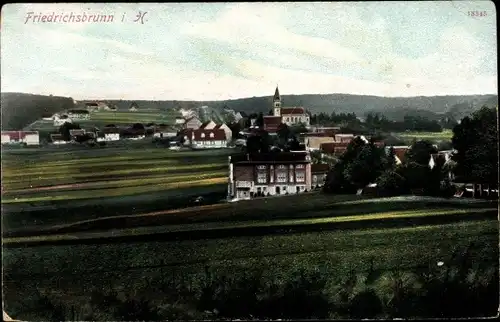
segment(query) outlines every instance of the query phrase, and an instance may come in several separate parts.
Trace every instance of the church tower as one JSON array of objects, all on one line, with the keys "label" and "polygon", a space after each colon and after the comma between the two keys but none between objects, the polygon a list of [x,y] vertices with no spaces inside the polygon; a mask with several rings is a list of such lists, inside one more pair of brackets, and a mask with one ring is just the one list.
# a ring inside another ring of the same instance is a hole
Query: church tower
[{"label": "church tower", "polygon": [[273,99],[273,106],[274,116],[281,116],[281,98],[278,87],[277,85]]}]

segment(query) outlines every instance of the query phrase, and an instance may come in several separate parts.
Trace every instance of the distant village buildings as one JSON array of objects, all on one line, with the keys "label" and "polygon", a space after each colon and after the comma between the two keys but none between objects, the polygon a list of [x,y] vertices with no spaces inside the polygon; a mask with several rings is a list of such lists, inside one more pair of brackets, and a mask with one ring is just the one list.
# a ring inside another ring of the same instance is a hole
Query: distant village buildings
[{"label": "distant village buildings", "polygon": [[228,143],[226,136],[226,134],[223,129],[201,129],[187,129],[183,131],[184,145],[188,145],[195,149],[205,149],[222,148],[226,148]]},{"label": "distant village buildings", "polygon": [[277,86],[273,98],[273,116],[264,116],[264,130],[271,132],[276,132],[280,124],[285,124],[289,126],[303,124],[307,127],[310,125],[310,118],[306,111],[304,107],[282,107],[281,96]]},{"label": "distant village buildings", "polygon": [[267,153],[253,154],[242,154],[229,157],[229,170],[228,199],[233,200],[250,199],[254,197],[279,195],[300,193],[312,190],[312,183],[311,160],[309,153],[305,151],[298,152]]},{"label": "distant village buildings", "polygon": [[84,109],[79,109],[81,110],[70,110],[67,112],[67,116],[71,119],[86,120],[90,119],[90,114],[88,110]]},{"label": "distant village buildings", "polygon": [[39,131],[1,131],[1,144],[4,145],[17,144],[22,145],[35,146],[40,144],[39,137]]}]

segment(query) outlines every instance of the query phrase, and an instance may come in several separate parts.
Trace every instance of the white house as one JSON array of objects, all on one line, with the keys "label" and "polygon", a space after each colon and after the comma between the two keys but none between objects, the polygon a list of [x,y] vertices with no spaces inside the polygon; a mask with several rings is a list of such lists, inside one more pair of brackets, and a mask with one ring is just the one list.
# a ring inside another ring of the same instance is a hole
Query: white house
[{"label": "white house", "polygon": [[1,131],[1,141],[2,145],[5,144],[16,144],[35,145],[39,145],[39,131]]},{"label": "white house", "polygon": [[120,136],[119,129],[115,128],[105,128],[101,131],[97,132],[97,142],[103,142],[118,141],[120,140]]},{"label": "white house", "polygon": [[190,146],[195,149],[227,148],[227,141],[225,133],[223,129],[211,129],[213,130],[205,129],[185,129],[183,135],[184,133],[184,144]]},{"label": "white house", "polygon": [[90,118],[90,114],[88,110],[70,110],[67,115],[68,115],[69,118],[74,119],[88,120]]},{"label": "white house", "polygon": [[72,120],[66,115],[58,116],[60,115],[55,115],[53,121],[53,125],[57,127],[62,125],[65,123],[72,123]]},{"label": "white house", "polygon": [[183,124],[187,121],[183,118],[181,117],[176,117],[175,124]]},{"label": "white house", "polygon": [[176,137],[177,135],[177,131],[170,127],[166,126],[160,126],[155,128],[155,131],[153,135],[156,138],[169,138]]},{"label": "white house", "polygon": [[50,135],[52,143],[52,144],[59,145],[67,144],[69,142],[64,140],[62,135],[60,134],[52,134]]}]

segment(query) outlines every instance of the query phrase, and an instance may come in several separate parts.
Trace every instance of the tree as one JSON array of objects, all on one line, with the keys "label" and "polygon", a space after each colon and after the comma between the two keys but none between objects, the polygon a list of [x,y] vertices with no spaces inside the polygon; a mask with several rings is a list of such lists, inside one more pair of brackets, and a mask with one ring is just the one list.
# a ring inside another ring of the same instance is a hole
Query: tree
[{"label": "tree", "polygon": [[358,188],[364,188],[367,184],[375,182],[384,169],[385,156],[383,150],[374,145],[372,141],[371,143],[365,145],[360,149],[358,154],[348,163],[344,171],[345,178],[350,181],[350,183]]},{"label": "tree", "polygon": [[431,142],[424,140],[414,142],[407,153],[406,162],[414,162],[420,165],[428,165],[431,155],[438,152]]},{"label": "tree", "polygon": [[386,160],[386,170],[393,170],[396,166],[396,162],[395,157],[396,157],[394,148],[391,146],[389,149]]},{"label": "tree", "polygon": [[377,184],[377,188],[379,192],[382,196],[395,196],[400,195],[407,192],[406,181],[405,177],[397,170],[388,170],[384,172],[381,176],[377,178],[376,182]]},{"label": "tree", "polygon": [[284,123],[281,123],[278,127],[277,131],[277,135],[281,142],[285,143],[290,138],[291,134],[290,128]]},{"label": "tree", "polygon": [[257,135],[253,135],[248,138],[246,142],[246,149],[247,153],[266,153],[270,151],[271,140],[267,132],[263,131]]},{"label": "tree", "polygon": [[228,124],[228,126],[231,129],[232,133],[232,137],[233,139],[237,139],[240,135],[241,127],[240,123],[236,122],[235,122]]},{"label": "tree", "polygon": [[143,124],[139,123],[136,123],[132,125],[132,129],[137,130],[145,130],[145,128]]},{"label": "tree", "polygon": [[300,143],[297,139],[296,137],[293,137],[287,142],[286,146],[286,150],[291,151],[299,151],[300,149]]},{"label": "tree", "polygon": [[262,111],[258,116],[255,123],[257,123],[255,124],[261,128],[264,126],[264,117]]},{"label": "tree", "polygon": [[431,155],[437,152],[434,146],[429,141],[421,140],[413,143],[406,155],[402,170],[408,184],[411,189],[423,189],[426,191],[431,191],[435,189],[436,178],[437,180],[438,186],[441,179],[441,176],[435,177],[431,177],[437,173],[432,171],[429,166],[429,162],[431,158]]},{"label": "tree", "polygon": [[80,129],[80,127],[78,124],[74,123],[65,122],[64,124],[60,126],[58,131],[62,136],[65,141],[69,141],[71,138],[70,134],[70,130],[76,129]]},{"label": "tree", "polygon": [[494,184],[498,184],[498,126],[497,113],[496,109],[490,108],[484,106],[470,116],[464,117],[458,125],[453,128],[453,134],[452,143],[457,152],[452,159],[457,162],[456,173],[463,181]]},{"label": "tree", "polygon": [[340,161],[333,166],[327,174],[325,181],[325,184],[323,190],[328,193],[346,193],[355,191],[355,189],[345,177],[344,173],[345,171],[345,166],[344,162]]}]

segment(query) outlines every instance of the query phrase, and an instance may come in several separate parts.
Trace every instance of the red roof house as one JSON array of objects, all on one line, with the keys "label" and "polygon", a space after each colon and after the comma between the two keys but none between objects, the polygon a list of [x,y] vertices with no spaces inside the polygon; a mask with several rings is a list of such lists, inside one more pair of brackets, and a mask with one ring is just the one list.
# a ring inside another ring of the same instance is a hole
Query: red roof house
[{"label": "red roof house", "polygon": [[264,130],[268,132],[277,132],[278,129],[282,122],[281,120],[282,120],[280,116],[264,116]]}]

